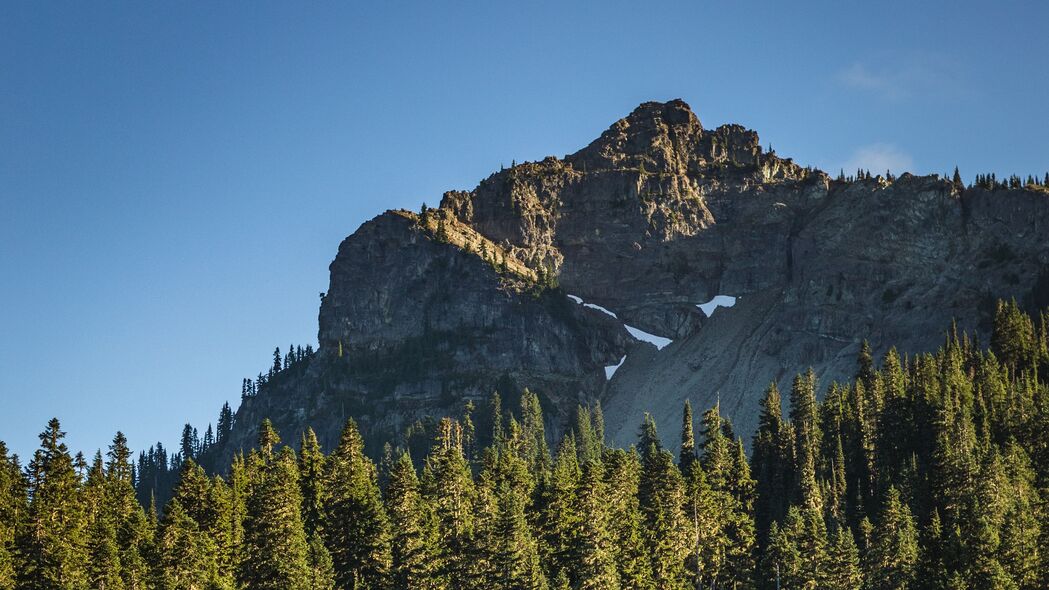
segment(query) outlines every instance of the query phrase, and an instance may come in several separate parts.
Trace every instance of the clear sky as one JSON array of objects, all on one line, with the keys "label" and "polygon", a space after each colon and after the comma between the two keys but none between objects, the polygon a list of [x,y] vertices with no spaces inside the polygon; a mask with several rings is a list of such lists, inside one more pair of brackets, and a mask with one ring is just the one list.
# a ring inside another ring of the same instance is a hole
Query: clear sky
[{"label": "clear sky", "polygon": [[503,164],[571,153],[644,100],[686,99],[707,127],[735,121],[757,130],[780,154],[836,172],[840,167],[945,172],[958,164],[967,180],[978,172],[1043,173],[1049,168],[1049,5],[1044,2],[693,2],[647,2],[126,2],[5,2],[0,5],[0,437],[26,458],[51,415],[61,417],[72,447],[93,453],[122,428],[136,451],[157,440],[174,446],[183,422],[206,428],[224,401],[239,402],[240,379],[267,368],[274,347],[315,342],[318,293],[327,289],[327,268],[341,239],[384,209],[436,203],[444,190],[470,187]]}]

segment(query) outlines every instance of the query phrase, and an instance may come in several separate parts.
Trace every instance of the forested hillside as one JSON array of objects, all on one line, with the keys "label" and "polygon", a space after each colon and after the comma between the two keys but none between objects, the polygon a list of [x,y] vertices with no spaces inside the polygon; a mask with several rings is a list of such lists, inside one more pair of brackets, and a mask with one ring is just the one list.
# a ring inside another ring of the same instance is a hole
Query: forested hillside
[{"label": "forested hillside", "polygon": [[138,589],[151,588],[399,589],[404,588],[582,589],[787,588],[873,589],[1049,588],[1049,315],[1030,316],[1011,303],[999,303],[988,348],[950,328],[938,353],[902,358],[892,350],[877,364],[865,346],[852,382],[828,384],[821,403],[812,371],[797,376],[784,404],[774,383],[765,392],[751,456],[716,404],[696,419],[685,404],[679,448],[665,449],[651,417],[641,423],[637,445],[625,450],[606,445],[601,407],[579,408],[573,427],[550,450],[537,394],[526,392],[511,410],[495,395],[483,421],[472,404],[438,424],[432,443],[422,450],[389,448],[378,465],[366,456],[356,423],[348,421],[338,446],[325,455],[311,430],[301,434],[299,453],[285,445],[267,420],[261,424],[257,449],[236,456],[227,474],[212,476],[184,457],[174,495],[163,507],[137,501],[135,485],[145,485],[122,435],[91,461],[70,454],[57,419],[41,435],[41,447],[24,467],[0,446],[0,588]]}]

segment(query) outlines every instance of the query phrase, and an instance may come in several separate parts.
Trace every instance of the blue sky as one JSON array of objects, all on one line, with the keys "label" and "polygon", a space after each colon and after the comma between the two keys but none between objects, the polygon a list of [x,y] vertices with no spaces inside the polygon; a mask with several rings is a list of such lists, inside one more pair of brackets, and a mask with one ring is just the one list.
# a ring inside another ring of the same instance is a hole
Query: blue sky
[{"label": "blue sky", "polygon": [[691,2],[680,3],[576,2],[162,3],[5,2],[0,7],[0,437],[26,457],[50,416],[60,416],[74,448],[93,452],[122,428],[137,451],[158,439],[173,446],[185,421],[205,428],[225,401],[238,402],[240,380],[267,367],[274,347],[315,342],[318,293],[327,289],[327,269],[340,240],[383,209],[435,204],[444,190],[471,187],[502,164],[574,152],[642,101],[684,98],[708,127],[734,121],[753,128],[782,155],[836,172],[839,167],[945,172],[958,165],[967,179],[979,172],[1042,174],[1049,168],[1049,40],[1045,2],[878,2]]}]

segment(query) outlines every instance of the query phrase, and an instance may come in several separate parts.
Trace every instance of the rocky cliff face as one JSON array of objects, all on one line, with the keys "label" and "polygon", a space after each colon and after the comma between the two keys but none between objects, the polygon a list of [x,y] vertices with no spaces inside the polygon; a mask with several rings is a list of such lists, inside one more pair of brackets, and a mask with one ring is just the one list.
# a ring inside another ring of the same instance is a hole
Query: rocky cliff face
[{"label": "rocky cliff face", "polygon": [[[996,297],[1046,304],[1049,277],[1049,193],[1037,190],[968,190],[932,175],[842,182],[762,150],[756,133],[733,124],[706,131],[685,102],[645,103],[578,153],[505,169],[482,181],[473,191],[445,193],[440,208],[422,213],[391,211],[371,220],[343,242],[331,267],[331,285],[320,309],[319,352],[304,369],[275,380],[239,410],[233,443],[248,446],[258,421],[268,416],[290,434],[310,423],[330,445],[346,417],[353,415],[373,441],[398,437],[410,424],[427,416],[458,415],[466,400],[486,398],[496,388],[511,398],[525,386],[539,393],[555,432],[577,404],[599,399],[604,406],[609,436],[620,444],[632,443],[643,412],[651,411],[661,425],[676,425],[685,398],[702,408],[718,400],[742,434],[756,426],[757,400],[770,380],[787,387],[794,372],[813,365],[824,383],[853,374],[856,354],[864,338],[880,353],[893,343],[907,353],[934,349],[953,318],[968,329],[984,329]],[[710,318],[696,306],[718,295],[737,297],[735,307],[717,309]]]}]

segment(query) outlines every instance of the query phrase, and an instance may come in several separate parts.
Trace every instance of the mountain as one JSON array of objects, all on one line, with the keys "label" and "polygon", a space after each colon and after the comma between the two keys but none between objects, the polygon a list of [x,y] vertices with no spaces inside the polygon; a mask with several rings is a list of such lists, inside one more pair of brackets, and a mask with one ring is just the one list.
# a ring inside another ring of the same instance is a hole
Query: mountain
[{"label": "mountain", "polygon": [[[539,394],[551,432],[560,432],[579,404],[602,402],[608,437],[618,445],[633,442],[644,411],[651,412],[659,424],[676,424],[685,398],[701,409],[717,402],[741,435],[754,431],[759,397],[770,380],[786,386],[795,373],[811,365],[824,383],[852,377],[862,340],[868,340],[877,355],[892,342],[905,354],[936,349],[952,321],[973,332],[986,334],[995,299],[1013,299],[1032,307],[1049,305],[1049,192],[1039,183],[982,183],[972,187],[937,176],[859,176],[837,179],[762,149],[757,133],[734,124],[706,130],[686,103],[644,103],[576,154],[513,166],[490,175],[473,190],[446,192],[438,208],[420,212],[388,211],[364,224],[340,244],[319,313],[318,352],[274,376],[243,400],[224,446],[251,447],[257,425],[267,416],[286,434],[312,426],[331,449],[346,418],[355,417],[371,447],[425,428],[429,418],[462,414],[467,400],[482,408],[493,391],[500,391],[507,408],[525,387]],[[698,307],[718,296],[735,297],[735,306],[718,308],[709,316]]]}]

